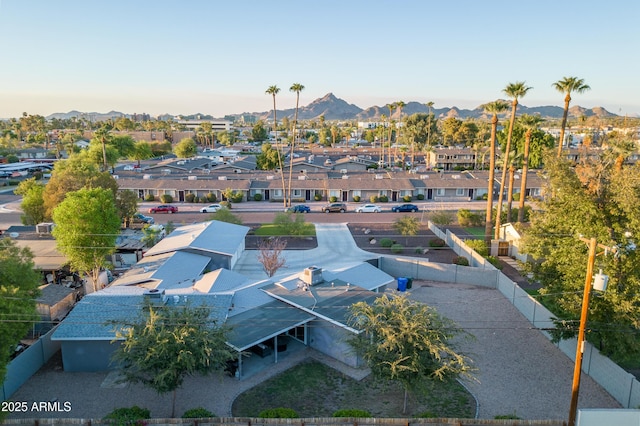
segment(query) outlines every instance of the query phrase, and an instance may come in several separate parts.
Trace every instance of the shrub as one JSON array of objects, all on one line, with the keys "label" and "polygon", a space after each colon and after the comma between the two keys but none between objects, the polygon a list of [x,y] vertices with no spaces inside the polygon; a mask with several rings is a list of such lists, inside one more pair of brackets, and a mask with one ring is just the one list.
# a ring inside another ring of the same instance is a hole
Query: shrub
[{"label": "shrub", "polygon": [[191,409],[190,409],[186,411],[185,412],[182,416],[182,418],[209,418],[216,417],[216,415],[205,408],[199,407]]},{"label": "shrub", "polygon": [[494,256],[487,256],[486,259],[495,267],[500,270],[503,268],[503,267],[498,258]]},{"label": "shrub", "polygon": [[477,213],[474,213],[469,210],[465,209],[459,209],[457,215],[458,223],[462,226],[480,226],[484,220],[483,216]]},{"label": "shrub", "polygon": [[424,200],[425,197],[424,194],[419,194],[416,196],[417,200]]},{"label": "shrub", "polygon": [[369,197],[369,201],[372,203],[374,203],[378,202],[379,198],[377,197],[379,196],[373,195]]},{"label": "shrub", "polygon": [[473,239],[469,239],[471,240],[465,240],[464,242],[467,246],[475,251],[482,256],[485,257],[489,254],[488,252],[488,248],[483,240]]},{"label": "shrub", "polygon": [[360,202],[361,198],[359,195],[355,195],[354,197],[353,195],[353,201],[356,202]]},{"label": "shrub", "polygon": [[391,239],[387,238],[384,238],[380,239],[380,246],[386,248],[390,248],[394,243]]},{"label": "shrub", "polygon": [[160,197],[160,201],[163,203],[172,203],[173,201],[173,197],[169,194],[162,194]]},{"label": "shrub", "polygon": [[259,413],[258,417],[261,418],[300,418],[296,412],[296,411],[290,408],[279,407],[277,408],[266,409]]},{"label": "shrub", "polygon": [[450,212],[444,211],[436,211],[438,212],[434,212],[430,215],[430,219],[434,224],[441,225],[447,225],[451,224],[452,220],[452,215]]},{"label": "shrub", "polygon": [[322,199],[322,195],[320,194],[315,194],[314,196],[314,200],[317,201],[321,201]]},{"label": "shrub", "polygon": [[424,252],[424,248],[420,246],[416,246],[418,247],[415,247],[414,252],[416,254],[423,254]]},{"label": "shrub", "polygon": [[255,193],[253,197],[254,201],[261,201],[262,199],[262,194],[258,193]]},{"label": "shrub", "polygon": [[467,258],[463,256],[456,256],[455,258],[454,256],[452,263],[457,265],[464,266],[469,266],[469,262]]},{"label": "shrub", "polygon": [[189,203],[192,203],[197,201],[197,197],[193,193],[189,193],[185,195],[185,201]]},{"label": "shrub", "polygon": [[335,196],[331,196],[329,199],[330,202],[333,203],[337,201],[337,197]]},{"label": "shrub", "polygon": [[155,201],[155,196],[151,194],[147,194],[144,199],[146,200],[144,201]]},{"label": "shrub", "polygon": [[429,246],[432,247],[444,247],[446,244],[444,240],[439,238],[434,238],[436,239],[431,239],[429,242]]},{"label": "shrub", "polygon": [[378,201],[381,202],[387,202],[389,201],[388,196],[384,195],[380,196]]},{"label": "shrub", "polygon": [[404,248],[401,244],[395,243],[390,248],[391,252],[397,254],[401,253],[403,252]]},{"label": "shrub", "polygon": [[206,195],[206,200],[209,202],[215,202],[217,201],[217,197],[215,193],[211,193],[211,192]]},{"label": "shrub", "polygon": [[230,210],[232,207],[230,202],[225,200],[226,201],[221,201],[220,204],[221,206],[225,207]]},{"label": "shrub", "polygon": [[412,200],[412,196],[410,195],[407,195],[403,196],[403,201],[406,202],[410,202]]},{"label": "shrub", "polygon": [[103,420],[107,420],[109,424],[116,425],[124,425],[141,424],[140,420],[148,419],[151,417],[149,409],[144,409],[137,406],[133,406],[129,408],[119,408],[114,410],[103,418]]},{"label": "shrub", "polygon": [[340,409],[333,413],[332,417],[341,417],[364,418],[368,418],[372,417],[370,412],[365,410],[353,409]]}]

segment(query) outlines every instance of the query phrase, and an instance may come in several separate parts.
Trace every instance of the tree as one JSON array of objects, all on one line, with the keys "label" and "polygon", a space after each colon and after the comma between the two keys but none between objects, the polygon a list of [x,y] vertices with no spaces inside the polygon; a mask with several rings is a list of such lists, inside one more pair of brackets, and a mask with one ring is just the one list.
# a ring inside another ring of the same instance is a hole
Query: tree
[{"label": "tree", "polygon": [[137,161],[137,165],[140,166],[141,160],[145,160],[153,157],[153,152],[151,146],[148,142],[144,141],[139,141],[141,142],[136,142],[131,153],[129,154],[129,158]]},{"label": "tree", "polygon": [[431,141],[431,126],[432,108],[435,102],[430,101],[425,104],[427,106],[428,110],[429,120],[428,127],[427,146],[431,146],[430,139]]},{"label": "tree", "polygon": [[595,237],[599,243],[618,247],[615,254],[598,256],[596,266],[609,276],[607,291],[593,298],[589,306],[589,317],[587,338],[607,356],[620,363],[640,357],[640,268],[637,267],[640,257],[633,241],[640,233],[640,205],[637,201],[640,194],[640,166],[627,166],[617,173],[614,163],[587,159],[576,167],[568,160],[548,153],[544,160],[547,177],[546,196],[540,205],[541,209],[531,212],[531,225],[524,238],[524,250],[536,260],[527,266],[541,286],[541,296],[557,318],[554,336],[558,339],[576,335],[582,307],[582,298],[588,247],[578,238],[581,234],[588,238]]},{"label": "tree", "polygon": [[493,226],[492,219],[493,202],[495,171],[495,157],[496,133],[498,122],[498,114],[502,113],[507,110],[508,105],[505,101],[497,100],[486,104],[482,106],[485,112],[492,114],[491,125],[490,154],[489,181],[488,179],[487,201],[485,227],[485,243],[488,249],[491,245],[492,228]]},{"label": "tree", "polygon": [[271,239],[263,239],[258,245],[258,261],[263,265],[263,269],[268,277],[272,277],[276,272],[286,264],[286,259],[282,257],[282,251],[286,248],[287,242],[278,238]]},{"label": "tree", "polygon": [[238,225],[242,225],[242,219],[232,213],[228,208],[222,208],[212,214],[211,219],[219,221]]},{"label": "tree", "polygon": [[197,153],[197,146],[194,140],[190,138],[184,138],[175,146],[173,150],[177,157],[182,158],[189,158],[194,157]]},{"label": "tree", "polygon": [[33,256],[29,248],[20,248],[15,242],[8,238],[0,238],[0,312],[2,312],[2,319],[0,323],[0,381],[4,382],[6,367],[16,346],[32,327],[34,323],[38,318],[35,299],[38,295],[38,287],[41,283],[42,277],[34,270]]},{"label": "tree", "polygon": [[115,204],[121,221],[125,223],[125,226],[130,223],[133,217],[138,209],[138,196],[133,191],[129,190],[123,190],[116,193]]},{"label": "tree", "polygon": [[506,175],[509,164],[511,148],[511,141],[518,103],[518,99],[526,95],[526,93],[532,88],[527,86],[524,82],[509,83],[503,91],[508,97],[512,98],[512,108],[506,147],[504,152],[503,159],[502,174],[500,184],[500,189],[498,197],[495,231],[494,232],[495,239],[499,239],[499,234],[501,223],[501,215],[504,191],[506,182]]},{"label": "tree", "polygon": [[531,137],[534,130],[538,128],[538,124],[543,120],[539,117],[525,114],[520,117],[521,124],[526,128],[524,149],[522,165],[522,172],[518,213],[518,222],[523,223],[524,221],[526,188],[529,163],[529,156]]},{"label": "tree", "polygon": [[135,140],[131,136],[127,135],[113,135],[109,141],[109,145],[116,149],[118,153],[118,158],[125,158],[130,157],[134,153],[136,144]]},{"label": "tree", "polygon": [[558,143],[558,149],[557,156],[560,157],[562,152],[562,148],[564,143],[564,137],[568,114],[569,106],[571,99],[571,93],[575,92],[580,94],[590,89],[589,85],[585,84],[584,80],[577,77],[562,77],[564,78],[552,84],[552,86],[558,91],[565,94],[564,103],[563,115]]},{"label": "tree", "polygon": [[[420,226],[418,219],[412,216],[406,215],[402,217],[395,220],[393,226],[396,231],[405,237],[417,235]],[[407,239],[407,246],[408,244],[408,237]]]},{"label": "tree", "polygon": [[216,371],[222,371],[228,363],[235,355],[226,343],[229,329],[218,322],[210,308],[205,306],[193,307],[189,305],[175,306],[155,306],[148,304],[143,306],[141,316],[135,321],[111,322],[117,327],[114,342],[123,341],[114,353],[113,360],[120,365],[125,382],[140,383],[153,389],[160,394],[173,392],[171,417],[175,417],[176,391],[182,386],[185,377],[195,375],[207,375]]},{"label": "tree", "polygon": [[252,129],[251,136],[252,141],[256,141],[260,142],[266,140],[268,136],[267,134],[267,130],[265,129],[264,124],[262,120],[259,120],[253,127]]},{"label": "tree", "polygon": [[34,178],[30,178],[21,182],[15,190],[15,194],[22,196],[21,208],[23,212],[21,216],[21,222],[25,225],[35,225],[44,221],[46,217],[46,211],[43,197],[45,186]]},{"label": "tree", "polygon": [[283,198],[283,202],[285,208],[287,205],[286,188],[284,176],[284,172],[282,158],[281,145],[278,141],[278,135],[277,131],[278,125],[276,111],[276,96],[280,90],[276,85],[272,85],[266,90],[266,94],[271,94],[273,99],[273,119],[274,123],[273,126],[275,135],[274,139],[278,155],[278,167],[279,167],[282,186]]},{"label": "tree", "polygon": [[261,147],[261,153],[256,158],[256,164],[259,170],[274,170],[278,168],[282,163],[279,151],[273,148],[271,144],[267,143],[263,143]]},{"label": "tree", "polygon": [[97,141],[100,145],[102,149],[103,157],[103,166],[102,171],[106,171],[108,168],[106,149],[106,146],[109,142],[112,136],[111,133],[112,127],[109,122],[104,122],[100,128],[94,133],[94,137],[93,139]]},{"label": "tree", "polygon": [[357,336],[348,341],[369,366],[376,377],[391,380],[397,380],[403,385],[405,392],[403,413],[406,409],[408,392],[416,387],[422,381],[435,379],[444,380],[471,374],[470,360],[465,356],[456,352],[451,340],[462,332],[449,320],[438,315],[436,311],[428,306],[411,300],[404,296],[394,297],[383,295],[370,304],[361,302],[351,305],[348,324],[358,332]]},{"label": "tree", "polygon": [[106,257],[114,252],[116,239],[119,232],[121,222],[116,208],[112,191],[100,188],[82,189],[68,194],[64,200],[53,210],[53,218],[56,225],[53,229],[52,234],[56,240],[58,250],[67,257],[73,270],[87,275],[92,279],[93,291],[98,290],[98,281],[100,273],[107,265]]},{"label": "tree", "polygon": [[287,193],[287,202],[286,206],[291,206],[291,195],[292,175],[294,154],[295,146],[297,135],[297,124],[299,105],[299,95],[301,91],[306,87],[299,83],[295,83],[290,87],[290,91],[296,93],[296,105],[294,117],[293,128],[293,132],[292,133],[293,137],[291,147],[289,154],[289,179]]}]

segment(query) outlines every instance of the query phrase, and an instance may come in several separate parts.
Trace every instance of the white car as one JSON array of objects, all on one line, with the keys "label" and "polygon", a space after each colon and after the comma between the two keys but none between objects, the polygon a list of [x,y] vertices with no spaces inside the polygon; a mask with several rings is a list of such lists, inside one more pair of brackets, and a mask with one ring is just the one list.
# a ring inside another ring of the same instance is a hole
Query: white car
[{"label": "white car", "polygon": [[132,165],[125,165],[123,168],[124,171],[132,171],[134,170],[134,166]]},{"label": "white car", "polygon": [[381,212],[381,208],[378,206],[374,204],[365,204],[365,205],[358,207],[356,210],[357,213],[377,213]]},{"label": "white car", "polygon": [[207,206],[200,209],[200,212],[205,213],[214,213],[218,211],[222,208],[224,207],[219,204],[214,204]]}]

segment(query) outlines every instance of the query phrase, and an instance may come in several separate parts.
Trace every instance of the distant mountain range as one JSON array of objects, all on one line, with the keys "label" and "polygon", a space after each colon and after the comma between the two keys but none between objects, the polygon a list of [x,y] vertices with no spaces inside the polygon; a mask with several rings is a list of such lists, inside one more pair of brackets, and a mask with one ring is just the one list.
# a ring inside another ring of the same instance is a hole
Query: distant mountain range
[{"label": "distant mountain range", "polygon": [[[385,106],[373,106],[363,109],[347,102],[337,97],[331,92],[305,106],[300,106],[297,117],[301,120],[319,119],[323,115],[326,121],[341,120],[374,121],[379,120],[382,115],[389,116],[389,109]],[[480,105],[474,109],[460,109],[456,107],[434,108],[430,110],[439,118],[455,117],[460,119],[471,118],[489,118]],[[99,121],[126,116],[131,118],[131,115],[115,111],[104,113],[71,111],[67,113],[54,113],[45,118],[68,119],[74,117],[84,117],[93,121]],[[563,108],[558,106],[549,106],[529,107],[519,104],[518,109],[519,114],[539,115],[544,118],[558,119],[562,117]],[[595,107],[590,109],[574,106],[569,109],[569,115],[575,117],[585,116],[612,117],[618,116],[601,107]],[[419,113],[428,113],[428,107],[424,104],[417,102],[407,102],[402,111],[403,116]],[[249,116],[253,116],[266,120],[273,118],[273,110],[268,111],[226,115],[225,118],[232,119]],[[277,119],[285,117],[292,119],[295,113],[295,108],[277,110]],[[183,118],[190,119],[213,119],[211,115],[201,114],[194,114]],[[396,108],[391,117],[393,119],[399,119],[400,112]],[[164,119],[172,117],[171,115],[165,114],[158,117]]]}]

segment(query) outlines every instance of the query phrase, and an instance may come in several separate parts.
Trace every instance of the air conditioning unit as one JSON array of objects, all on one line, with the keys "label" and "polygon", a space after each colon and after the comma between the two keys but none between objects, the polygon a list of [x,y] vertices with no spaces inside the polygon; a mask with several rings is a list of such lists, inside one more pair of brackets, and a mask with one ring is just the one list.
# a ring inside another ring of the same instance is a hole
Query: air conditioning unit
[{"label": "air conditioning unit", "polygon": [[310,285],[315,285],[324,282],[322,275],[322,269],[316,266],[312,266],[304,269],[301,279],[305,284]]},{"label": "air conditioning unit", "polygon": [[299,175],[298,178],[298,180],[306,180],[307,176],[303,175]]},{"label": "air conditioning unit", "polygon": [[116,180],[120,179],[119,178],[119,175],[112,175],[112,177]]},{"label": "air conditioning unit", "polygon": [[37,234],[51,234],[52,228],[53,230],[54,224],[52,223],[41,223],[36,225],[36,230]]},{"label": "air conditioning unit", "polygon": [[218,176],[218,180],[227,180],[227,177],[225,176]]},{"label": "air conditioning unit", "polygon": [[274,176],[272,175],[268,175],[267,177],[266,175],[266,180],[273,180],[274,178]]},{"label": "air conditioning unit", "polygon": [[422,175],[421,174],[420,179],[425,180],[423,179],[428,179],[429,177],[429,175]]},{"label": "air conditioning unit", "polygon": [[342,175],[342,179],[348,179],[349,177],[349,176],[345,174],[346,175]]},{"label": "air conditioning unit", "polygon": [[144,174],[146,175],[143,175],[143,180],[148,180],[152,179],[152,175],[148,174]]},{"label": "air conditioning unit", "polygon": [[343,174],[345,174],[349,171],[346,169],[342,169],[339,171]]},{"label": "air conditioning unit", "polygon": [[380,174],[376,174],[375,177],[375,179],[382,180],[380,179],[384,179],[384,176]]},{"label": "air conditioning unit", "polygon": [[197,180],[197,176],[193,175],[189,176],[188,175],[188,180],[194,181],[192,180]]}]

